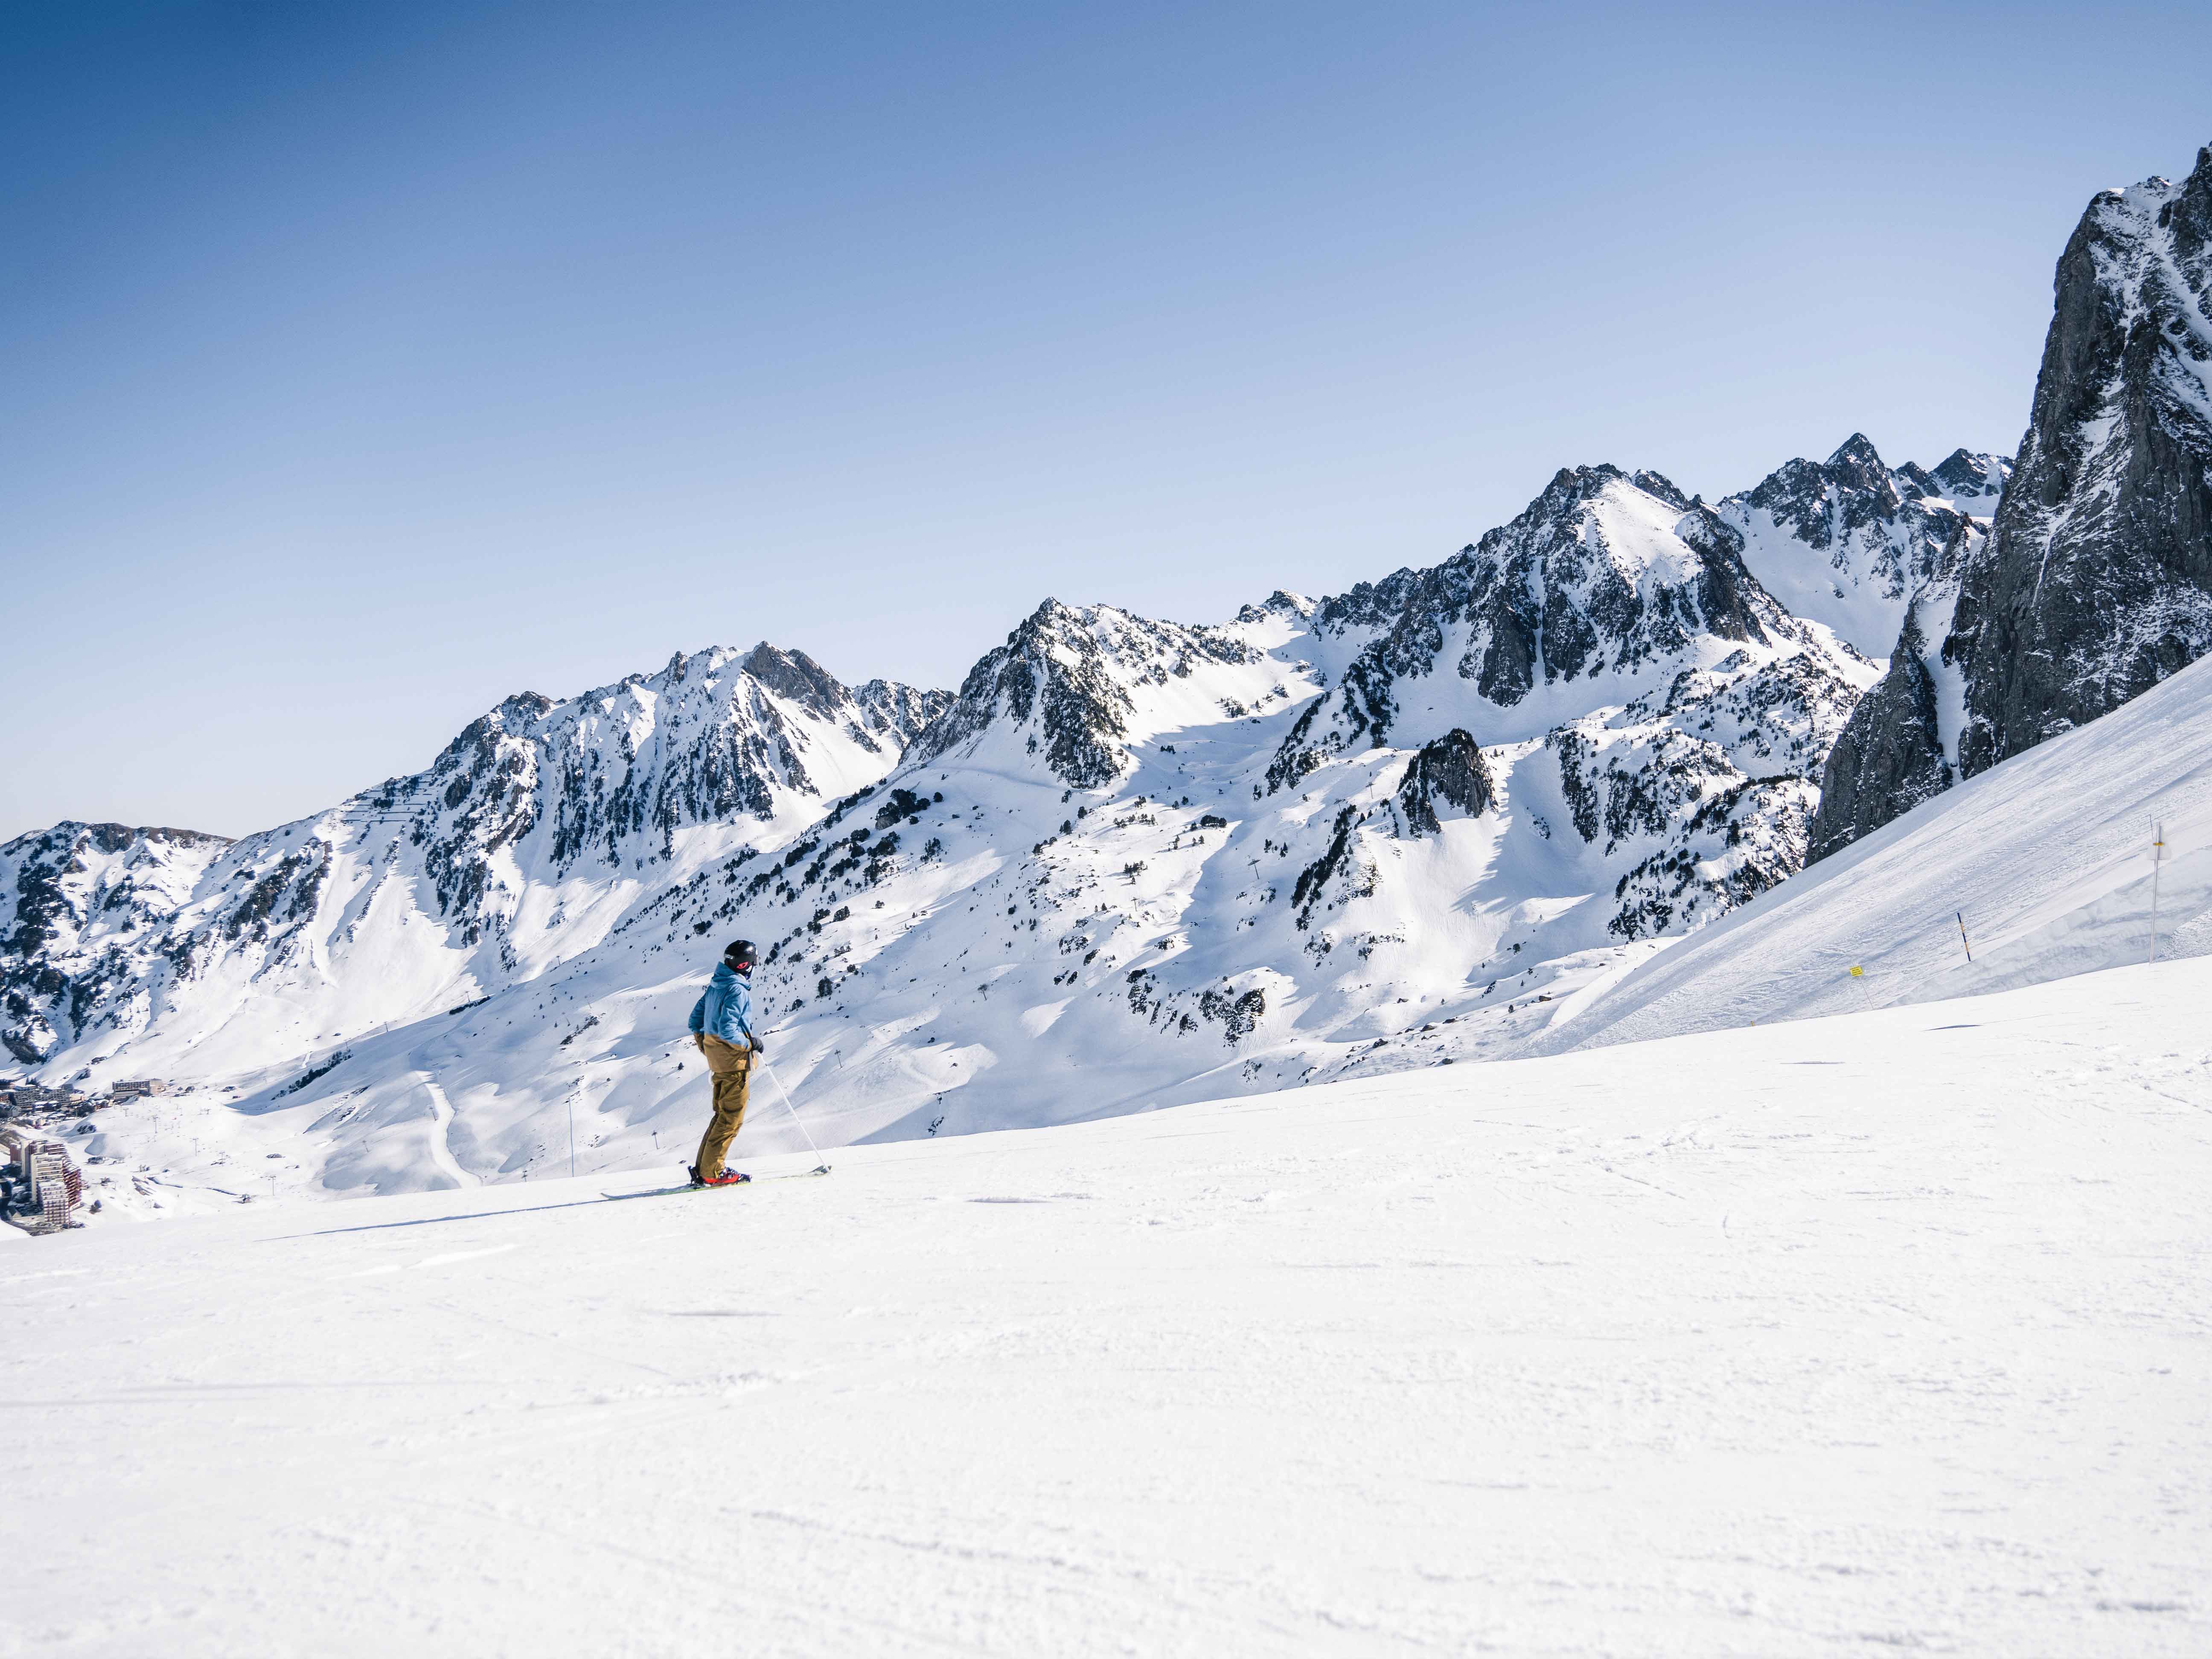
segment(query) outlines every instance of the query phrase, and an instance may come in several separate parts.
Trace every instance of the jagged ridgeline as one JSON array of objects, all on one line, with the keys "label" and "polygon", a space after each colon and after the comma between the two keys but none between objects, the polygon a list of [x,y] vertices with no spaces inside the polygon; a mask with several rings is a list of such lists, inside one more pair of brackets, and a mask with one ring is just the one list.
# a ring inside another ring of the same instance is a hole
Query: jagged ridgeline
[{"label": "jagged ridgeline", "polygon": [[[640,1113],[690,1085],[643,1060],[653,1034],[678,1030],[700,960],[725,930],[762,942],[761,994],[796,1093],[868,1133],[1034,1120],[1188,1088],[1258,1087],[1395,1060],[1389,1046],[1426,1023],[1468,1053],[1507,1048],[1635,945],[1691,927],[1784,878],[1802,860],[1818,767],[1876,663],[1774,599],[1752,562],[1808,563],[1893,597],[1880,549],[1918,545],[1926,489],[1858,455],[1855,440],[1829,514],[1804,538],[1611,466],[1563,471],[1522,515],[1443,562],[1316,602],[1282,592],[1214,627],[1044,602],[950,693],[839,683],[798,652],[706,652],[574,699],[514,696],[471,726],[428,768],[280,831],[199,848],[154,897],[122,901],[107,867],[79,853],[9,848],[9,870],[42,870],[46,930],[10,958],[9,1046],[43,1068],[242,1074],[260,1065],[302,1103],[422,1073],[423,1054],[378,1048],[432,1029],[461,1129],[482,1134],[493,1174],[514,1157],[472,1101],[495,1097],[515,1136],[533,1134],[526,1102],[560,1065],[632,1066]],[[1092,1070],[1109,1085],[1039,1104],[1036,1066]],[[398,1097],[348,1132],[420,1112]]]},{"label": "jagged ridgeline", "polygon": [[[315,1089],[335,1090],[379,1064],[362,1034],[450,1018],[541,1023],[549,975],[599,994],[680,1000],[702,934],[741,927],[763,942],[763,1004],[794,1033],[865,1025],[881,1052],[799,1075],[800,1096],[838,1094],[882,1130],[921,1113],[967,1127],[1035,1115],[1016,1058],[1107,1054],[1130,1097],[1207,1079],[1254,1087],[1370,1064],[1417,1015],[1477,1048],[1510,1045],[1627,947],[1693,926],[1785,878],[1803,860],[1819,767],[1876,663],[1769,592],[1765,569],[1903,615],[1906,580],[1954,537],[1917,468],[1891,472],[1856,439],[1823,467],[1793,462],[1784,475],[1820,480],[1825,507],[1752,520],[1740,496],[1711,507],[1657,476],[1599,466],[1562,471],[1521,516],[1444,562],[1316,602],[1283,592],[1216,627],[1045,602],[948,694],[876,682],[848,689],[795,651],[704,652],[577,698],[512,697],[467,727],[422,774],[391,781],[317,817],[234,843],[207,842],[141,899],[122,898],[109,865],[48,838],[7,852],[40,893],[41,932],[10,951],[7,1041],[19,1060],[65,1073],[89,1063],[218,1073],[355,1048]],[[547,1036],[564,1059],[630,1042],[635,1017]],[[496,1088],[527,1091],[536,1061],[514,1057]],[[1957,456],[1944,466],[2001,477],[2001,463]]]},{"label": "jagged ridgeline", "polygon": [[804,654],[765,646],[674,656],[662,670],[562,701],[519,694],[468,726],[423,773],[389,781],[313,817],[235,842],[173,830],[65,824],[0,848],[0,900],[15,922],[0,957],[1,1039],[16,1061],[34,1066],[81,1049],[91,1054],[183,1019],[212,1065],[244,1064],[314,1043],[325,1031],[369,1030],[531,977],[595,943],[669,870],[712,858],[819,816],[828,800],[885,774],[950,696],[879,680],[845,688]]},{"label": "jagged ridgeline", "polygon": [[70,824],[0,848],[6,1045],[43,1077],[173,1074],[235,1080],[245,1103],[301,1112],[334,1187],[435,1184],[422,1153],[431,1082],[451,1101],[450,1158],[485,1178],[508,1178],[544,1153],[544,1113],[580,1101],[602,1158],[646,1158],[652,1133],[696,1121],[702,1080],[672,1043],[720,938],[741,931],[762,945],[757,991],[783,1079],[826,1134],[848,1139],[1047,1121],[1411,1064],[1520,1052],[1660,941],[1724,914],[1966,771],[2097,712],[2202,651],[2205,639],[2204,204],[2209,162],[2192,179],[2100,197],[2061,266],[2059,309],[2021,462],[1960,449],[1932,465],[1889,465],[1862,434],[1710,502],[1654,474],[1595,465],[1561,471],[1522,514],[1443,560],[1316,600],[1282,591],[1214,626],[1044,601],[950,692],[839,682],[796,651],[707,651],[577,698],[513,697],[471,726],[429,766],[298,823],[240,841]]}]

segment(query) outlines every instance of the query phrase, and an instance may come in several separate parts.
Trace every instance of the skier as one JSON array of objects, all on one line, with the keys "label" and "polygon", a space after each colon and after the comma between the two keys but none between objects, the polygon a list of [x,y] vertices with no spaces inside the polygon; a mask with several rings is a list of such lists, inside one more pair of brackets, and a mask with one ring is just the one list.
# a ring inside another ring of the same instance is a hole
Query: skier
[{"label": "skier", "polygon": [[750,1181],[750,1176],[725,1169],[724,1156],[739,1132],[746,1106],[750,1070],[764,1048],[751,1029],[750,975],[756,962],[753,943],[740,939],[728,945],[708,986],[690,1015],[690,1028],[712,1074],[713,1115],[690,1173],[694,1186],[720,1186]]}]

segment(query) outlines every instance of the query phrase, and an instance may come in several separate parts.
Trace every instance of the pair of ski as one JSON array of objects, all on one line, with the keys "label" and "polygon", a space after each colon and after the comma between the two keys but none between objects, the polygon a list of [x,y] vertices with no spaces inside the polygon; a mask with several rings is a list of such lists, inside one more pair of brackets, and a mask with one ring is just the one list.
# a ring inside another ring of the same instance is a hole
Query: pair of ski
[{"label": "pair of ski", "polygon": [[684,1193],[713,1190],[734,1190],[759,1182],[804,1178],[825,1176],[830,1173],[830,1165],[825,1164],[811,1170],[776,1175],[752,1176],[744,1182],[730,1182],[713,1188],[689,1182],[672,1187],[628,1193],[602,1193],[602,1198],[611,1200],[670,1195]]}]

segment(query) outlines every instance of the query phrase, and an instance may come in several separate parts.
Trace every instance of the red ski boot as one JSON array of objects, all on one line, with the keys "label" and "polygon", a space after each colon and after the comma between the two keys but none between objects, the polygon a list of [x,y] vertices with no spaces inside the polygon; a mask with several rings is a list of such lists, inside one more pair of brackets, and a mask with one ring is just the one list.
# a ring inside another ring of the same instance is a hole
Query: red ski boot
[{"label": "red ski boot", "polygon": [[691,1166],[690,1174],[693,1185],[698,1187],[721,1187],[750,1182],[751,1176],[743,1172],[725,1169],[716,1176],[710,1177],[702,1176],[695,1166]]}]

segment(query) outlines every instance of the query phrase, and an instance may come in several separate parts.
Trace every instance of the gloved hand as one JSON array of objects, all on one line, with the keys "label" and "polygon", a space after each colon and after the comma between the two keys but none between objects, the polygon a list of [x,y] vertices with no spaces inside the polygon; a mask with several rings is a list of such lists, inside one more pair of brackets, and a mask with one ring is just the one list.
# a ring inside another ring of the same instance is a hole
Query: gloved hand
[{"label": "gloved hand", "polygon": [[752,1054],[758,1055],[764,1055],[765,1052],[764,1045],[757,1036],[747,1034]]}]

